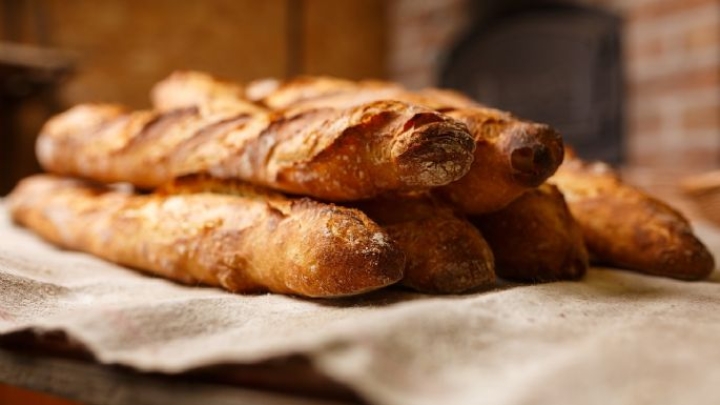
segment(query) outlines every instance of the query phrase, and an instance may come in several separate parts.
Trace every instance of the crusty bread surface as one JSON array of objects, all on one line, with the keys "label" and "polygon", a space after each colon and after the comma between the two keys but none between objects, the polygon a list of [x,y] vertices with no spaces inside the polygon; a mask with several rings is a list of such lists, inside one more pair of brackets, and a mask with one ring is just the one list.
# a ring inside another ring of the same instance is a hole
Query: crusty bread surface
[{"label": "crusty bread surface", "polygon": [[37,157],[46,170],[56,174],[81,177],[103,182],[129,182],[139,187],[153,188],[186,174],[208,173],[220,178],[235,178],[287,192],[334,201],[346,201],[372,197],[390,190],[418,190],[447,184],[464,176],[472,163],[475,144],[464,124],[431,110],[397,101],[377,101],[343,109],[321,108],[291,114],[273,113],[249,113],[243,109],[223,108],[218,110],[204,106],[195,106],[162,112],[156,111],[125,112],[121,107],[109,105],[79,105],[51,119],[44,127],[37,141]]},{"label": "crusty bread surface", "polygon": [[563,192],[573,215],[579,224],[590,253],[600,263],[634,270],[649,274],[688,280],[704,279],[715,269],[714,257],[695,235],[689,222],[683,215],[663,202],[622,181],[616,172],[606,164],[585,162],[576,157],[571,157],[550,180]]},{"label": "crusty bread surface", "polygon": [[288,199],[278,194],[267,193],[249,186],[241,193],[231,196],[211,193],[139,195],[102,186],[96,186],[77,180],[44,175],[25,178],[9,195],[9,207],[13,219],[59,246],[91,253],[105,259],[184,283],[219,286],[231,291],[246,293],[269,291],[311,297],[330,297],[352,295],[384,287],[401,279],[405,258],[399,248],[381,228],[360,211],[304,199]]}]

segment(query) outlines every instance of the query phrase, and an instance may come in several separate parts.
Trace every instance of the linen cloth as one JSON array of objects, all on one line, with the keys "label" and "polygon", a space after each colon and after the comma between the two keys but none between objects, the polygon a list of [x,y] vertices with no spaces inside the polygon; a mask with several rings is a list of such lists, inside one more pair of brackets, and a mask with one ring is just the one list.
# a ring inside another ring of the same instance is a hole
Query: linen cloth
[{"label": "linen cloth", "polygon": [[[29,329],[36,332],[63,331],[89,349],[99,362],[125,365],[139,370],[174,373],[214,364],[248,364],[300,354],[321,373],[345,385],[373,404],[514,404],[720,404],[720,289],[718,272],[704,282],[684,282],[595,267],[582,281],[519,286],[509,285],[464,295],[428,296],[394,288],[348,300],[311,300],[271,294],[242,296],[207,287],[182,286],[97,259],[86,254],[59,250],[11,223],[5,209],[0,204],[0,335]],[[716,255],[720,252],[720,230],[699,223],[696,230]]]}]

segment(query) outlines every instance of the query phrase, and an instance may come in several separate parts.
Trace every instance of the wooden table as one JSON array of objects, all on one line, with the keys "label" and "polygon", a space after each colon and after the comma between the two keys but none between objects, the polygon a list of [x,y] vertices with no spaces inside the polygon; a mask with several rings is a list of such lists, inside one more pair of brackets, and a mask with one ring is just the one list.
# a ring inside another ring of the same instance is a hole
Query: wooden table
[{"label": "wooden table", "polygon": [[[298,405],[336,405],[360,402],[349,393],[328,382],[325,395],[336,399],[320,398],[317,392],[290,392],[282,393],[244,387],[226,382],[213,382],[212,374],[173,376],[139,373],[125,368],[103,365],[82,359],[62,357],[28,351],[3,348],[0,352],[0,384],[0,402],[4,405],[38,404],[49,405],[67,405],[79,403],[102,405],[136,405],[195,404],[214,405],[237,404]],[[260,366],[255,374],[256,378],[263,379],[273,372],[272,368],[264,368]],[[307,380],[308,374],[299,369],[289,372],[295,375],[297,383]],[[240,379],[243,372],[253,374],[248,370],[241,369],[229,374]],[[48,393],[56,398],[38,394],[36,392]]]}]

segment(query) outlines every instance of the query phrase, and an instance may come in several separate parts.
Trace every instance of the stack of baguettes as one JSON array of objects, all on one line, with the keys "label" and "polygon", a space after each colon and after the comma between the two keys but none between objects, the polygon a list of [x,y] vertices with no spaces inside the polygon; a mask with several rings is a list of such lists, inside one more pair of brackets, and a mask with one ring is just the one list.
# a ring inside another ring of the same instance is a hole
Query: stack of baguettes
[{"label": "stack of baguettes", "polygon": [[[288,81],[264,80],[241,86],[197,72],[177,72],[156,85],[151,94],[154,110],[130,112],[116,105],[79,105],[49,120],[38,139],[36,155],[48,174],[26,178],[10,193],[9,206],[14,220],[62,247],[90,252],[102,258],[185,283],[215,285],[236,292],[274,292],[313,297],[331,297],[357,294],[397,283],[427,293],[455,293],[487,287],[495,283],[495,276],[518,281],[544,281],[579,278],[585,273],[590,258],[601,263],[652,274],[688,280],[705,278],[715,267],[712,256],[693,234],[688,221],[672,208],[621,182],[607,165],[585,162],[565,151],[559,134],[547,125],[523,121],[507,113],[488,108],[454,92],[436,89],[411,91],[392,83],[372,81],[357,82],[325,77],[303,77]],[[116,187],[112,183],[129,183],[135,187]]]}]

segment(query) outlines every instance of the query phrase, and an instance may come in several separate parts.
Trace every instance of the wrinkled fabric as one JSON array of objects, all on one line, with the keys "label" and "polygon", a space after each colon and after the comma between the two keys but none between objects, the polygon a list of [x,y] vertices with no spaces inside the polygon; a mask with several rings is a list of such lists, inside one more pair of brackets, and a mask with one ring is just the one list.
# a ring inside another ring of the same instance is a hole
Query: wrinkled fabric
[{"label": "wrinkled fabric", "polygon": [[[252,363],[295,355],[305,356],[319,372],[349,387],[372,404],[642,404],[717,404],[720,397],[720,279],[717,272],[705,282],[684,282],[608,269],[592,269],[582,281],[520,286],[508,285],[491,290],[456,296],[427,296],[393,288],[353,299],[331,300],[310,300],[278,295],[235,295],[211,288],[184,286],[156,278],[82,254],[60,250],[11,223],[4,208],[0,206],[0,335],[29,329],[36,332],[62,331],[91,351],[99,362],[125,365],[139,370],[175,373],[213,364]],[[714,252],[720,252],[720,230],[706,225],[699,229],[701,237]]]}]

